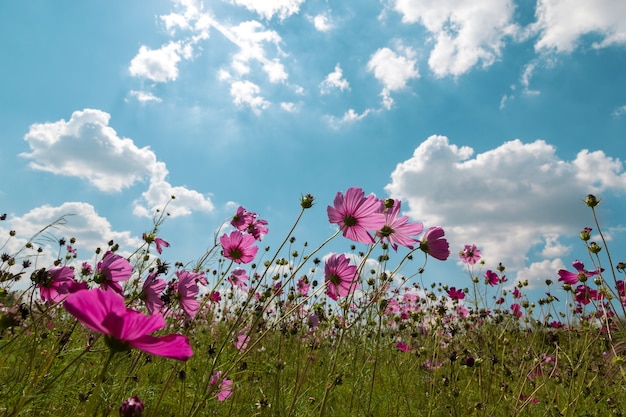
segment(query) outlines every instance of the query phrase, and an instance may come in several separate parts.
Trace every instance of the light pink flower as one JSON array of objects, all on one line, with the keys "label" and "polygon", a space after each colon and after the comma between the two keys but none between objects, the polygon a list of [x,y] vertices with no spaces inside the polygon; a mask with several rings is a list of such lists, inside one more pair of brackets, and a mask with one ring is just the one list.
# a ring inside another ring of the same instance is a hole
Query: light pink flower
[{"label": "light pink flower", "polygon": [[253,236],[242,234],[240,231],[236,230],[229,234],[225,234],[220,237],[220,241],[223,251],[225,257],[237,263],[242,263],[246,264],[252,262],[258,251],[258,247],[254,245],[255,240]]},{"label": "light pink flower", "polygon": [[142,288],[142,293],[141,297],[148,311],[151,315],[160,310],[164,306],[164,302],[161,298],[161,296],[166,287],[166,282],[155,274],[150,273],[144,282]]},{"label": "light pink flower", "polygon": [[239,206],[236,213],[233,217],[231,221],[231,225],[237,229],[241,231],[245,231],[248,227],[256,218],[256,213],[248,212],[243,206]]},{"label": "light pink flower", "polygon": [[382,209],[382,202],[373,195],[365,197],[362,188],[352,187],[347,190],[345,194],[338,192],[334,200],[334,207],[328,206],[327,212],[330,223],[338,224],[343,233],[343,236],[353,241],[368,244],[374,243],[374,240],[368,231],[375,231],[381,229],[385,223],[385,216],[381,213]]},{"label": "light pink flower", "polygon": [[235,268],[227,280],[234,286],[244,291],[248,287],[246,282],[250,279],[247,275],[245,270],[240,268]]},{"label": "light pink flower", "polygon": [[96,272],[93,279],[95,283],[99,284],[103,290],[107,290],[111,289],[120,294],[124,293],[119,282],[122,281],[127,281],[131,276],[133,268],[129,261],[121,256],[110,251],[108,251],[97,265]]},{"label": "light pink flower", "polygon": [[376,236],[379,236],[383,242],[387,242],[393,249],[397,251],[398,245],[413,249],[413,245],[420,241],[410,236],[418,236],[423,230],[423,223],[410,223],[408,216],[404,216],[398,217],[401,209],[401,200],[385,200],[392,202],[393,206],[388,208],[384,206],[385,223],[380,230],[376,231]]},{"label": "light pink flower", "polygon": [[192,272],[184,270],[177,270],[175,273],[178,278],[177,286],[179,303],[188,318],[192,319],[196,315],[200,305],[200,303],[196,298],[199,292],[198,282],[206,282],[205,274]]},{"label": "light pink flower", "polygon": [[269,229],[265,227],[268,223],[266,220],[260,219],[256,220],[248,225],[247,232],[254,237],[258,241],[262,240],[262,237],[268,233]]},{"label": "light pink flower", "polygon": [[425,233],[420,243],[420,249],[427,254],[439,260],[445,261],[450,255],[449,245],[448,241],[444,237],[445,233],[443,228],[438,226],[429,228]]},{"label": "light pink flower", "polygon": [[247,329],[243,329],[237,333],[233,342],[234,347],[238,350],[245,350],[247,347],[250,337],[248,334],[248,330]]},{"label": "light pink flower", "polygon": [[209,383],[211,392],[216,392],[215,395],[218,401],[222,402],[231,396],[232,392],[232,386],[233,384],[231,380],[226,378],[222,371],[215,371],[212,375]]},{"label": "light pink flower", "polygon": [[156,237],[154,233],[148,233],[150,234],[143,233],[142,237],[144,241],[150,244],[154,242],[155,244],[157,253],[160,254],[162,253],[162,248],[165,247],[169,247],[170,245],[168,242],[161,238],[157,237]]},{"label": "light pink flower", "polygon": [[309,283],[308,277],[304,276],[298,280],[297,285],[297,289],[300,295],[306,296],[308,293],[310,289],[310,281]]},{"label": "light pink flower", "polygon": [[358,287],[357,278],[358,280],[357,267],[350,264],[349,258],[342,254],[333,254],[326,260],[324,269],[325,275],[326,289],[326,293],[331,299],[336,300],[340,297],[346,296],[355,291]]},{"label": "light pink flower", "polygon": [[194,355],[188,340],[184,335],[174,334],[158,337],[151,336],[151,333],[164,327],[165,322],[161,314],[147,316],[137,311],[126,308],[124,297],[114,292],[99,289],[83,290],[68,295],[63,305],[68,312],[75,317],[91,330],[104,334],[106,343],[113,352],[120,352],[136,348],[142,351],[153,355],[185,361]]},{"label": "light pink flower", "polygon": [[74,279],[74,270],[68,266],[63,266],[46,269],[39,269],[32,274],[32,279],[40,293],[41,301],[49,303],[55,303],[62,300],[67,294],[71,292],[71,288],[77,283]]},{"label": "light pink flower", "polygon": [[463,250],[458,253],[463,262],[469,264],[473,265],[481,259],[481,251],[474,244],[470,245],[466,244]]}]

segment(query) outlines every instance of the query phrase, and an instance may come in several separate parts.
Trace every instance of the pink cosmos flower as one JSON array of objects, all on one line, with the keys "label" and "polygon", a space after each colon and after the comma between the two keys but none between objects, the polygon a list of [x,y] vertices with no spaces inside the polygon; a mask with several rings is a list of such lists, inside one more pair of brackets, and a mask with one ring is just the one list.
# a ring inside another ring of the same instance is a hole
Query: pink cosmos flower
[{"label": "pink cosmos flower", "polygon": [[495,272],[491,270],[487,270],[484,275],[485,279],[485,283],[490,285],[493,286],[497,285],[500,281],[500,280],[499,276]]},{"label": "pink cosmos flower", "polygon": [[330,223],[338,224],[343,233],[343,236],[353,241],[368,244],[374,243],[374,240],[368,231],[375,231],[381,229],[385,224],[385,216],[381,213],[382,209],[382,202],[373,195],[365,197],[362,188],[352,187],[347,190],[345,194],[338,192],[334,200],[334,207],[328,206],[327,212]]},{"label": "pink cosmos flower", "polygon": [[126,308],[124,297],[112,291],[105,291],[98,288],[91,290],[82,290],[68,295],[63,305],[67,311],[91,330],[104,334],[106,343],[113,352],[121,352],[135,348],[153,355],[185,361],[194,355],[188,340],[184,335],[174,334],[158,337],[151,336],[151,333],[164,327],[165,322],[161,314],[147,316],[137,311]]},{"label": "pink cosmos flower", "polygon": [[357,267],[350,264],[349,258],[342,254],[333,254],[326,260],[324,269],[325,275],[326,289],[326,293],[332,300],[337,300],[339,296],[346,296],[350,294],[358,288],[357,278],[358,280]]},{"label": "pink cosmos flower", "polygon": [[577,272],[576,273],[561,269],[558,272],[559,277],[558,281],[562,281],[566,284],[573,285],[586,281],[593,276],[598,275],[601,271],[588,271],[584,269],[584,264],[577,260],[572,263],[574,268]]},{"label": "pink cosmos flower", "polygon": [[209,383],[211,392],[217,391],[215,395],[218,401],[222,402],[231,396],[232,392],[232,388],[233,382],[229,379],[226,378],[222,371],[215,371],[212,375]]},{"label": "pink cosmos flower", "polygon": [[575,301],[583,305],[589,304],[591,300],[600,300],[604,297],[600,292],[591,288],[584,284],[581,284],[576,287],[574,297]]},{"label": "pink cosmos flower", "polygon": [[233,217],[231,221],[231,225],[240,231],[245,231],[248,227],[256,218],[256,213],[248,212],[243,206],[239,206],[236,213]]},{"label": "pink cosmos flower", "polygon": [[97,265],[96,272],[93,279],[102,289],[107,290],[111,289],[119,294],[124,293],[119,282],[128,280],[131,276],[133,268],[129,261],[121,256],[110,251],[108,251]]},{"label": "pink cosmos flower", "polygon": [[396,345],[397,349],[403,352],[409,352],[411,351],[411,347],[408,345],[407,345],[400,341],[398,341]]},{"label": "pink cosmos flower", "polygon": [[520,304],[515,303],[510,306],[513,316],[520,318],[522,317],[522,313]]},{"label": "pink cosmos flower", "polygon": [[209,295],[209,300],[213,303],[218,303],[220,300],[221,302],[221,295],[219,291],[212,291]]},{"label": "pink cosmos flower", "polygon": [[298,280],[297,285],[297,289],[300,295],[306,296],[308,293],[310,289],[310,281],[309,283],[308,277],[304,276]]},{"label": "pink cosmos flower", "polygon": [[418,236],[423,230],[423,223],[408,223],[408,216],[404,216],[398,217],[401,209],[401,201],[397,200],[386,200],[393,202],[393,206],[389,208],[385,207],[384,213],[385,217],[385,223],[381,229],[376,232],[376,236],[379,236],[383,242],[387,242],[396,252],[399,245],[412,249],[413,245],[420,241],[410,236]]},{"label": "pink cosmos flower", "polygon": [[269,229],[265,227],[268,223],[266,220],[260,219],[256,220],[248,225],[247,232],[251,235],[258,241],[262,240],[262,237],[268,233]]},{"label": "pink cosmos flower", "polygon": [[246,281],[250,280],[244,269],[236,268],[227,279],[233,286],[238,288],[244,291],[247,287]]},{"label": "pink cosmos flower", "polygon": [[198,282],[206,282],[205,274],[192,272],[184,270],[177,270],[175,273],[178,279],[177,287],[179,304],[189,319],[194,318],[199,308],[200,303],[196,298],[199,292]]},{"label": "pink cosmos flower", "polygon": [[481,259],[481,252],[474,244],[470,245],[466,244],[463,250],[458,253],[463,262],[469,264],[473,265]]},{"label": "pink cosmos flower", "polygon": [[234,347],[238,350],[245,350],[247,347],[250,337],[248,334],[248,330],[247,329],[243,329],[237,333],[233,342]]},{"label": "pink cosmos flower", "polygon": [[445,261],[450,255],[449,245],[448,241],[444,237],[445,233],[442,227],[430,227],[425,233],[420,243],[420,249],[427,254],[439,260]]},{"label": "pink cosmos flower", "polygon": [[156,311],[160,311],[164,307],[164,302],[161,298],[161,296],[166,287],[166,282],[162,279],[158,278],[156,274],[150,273],[144,282],[142,288],[142,293],[141,297],[150,315],[154,314]]},{"label": "pink cosmos flower", "polygon": [[242,263],[246,264],[252,262],[258,251],[258,247],[254,245],[255,240],[253,236],[242,234],[239,230],[234,230],[229,235],[225,234],[220,237],[220,241],[223,251],[225,257],[237,263]]},{"label": "pink cosmos flower", "polygon": [[143,240],[149,244],[150,244],[154,242],[155,244],[157,253],[160,254],[162,253],[162,248],[165,247],[169,247],[170,245],[168,242],[161,238],[157,237],[156,237],[154,233],[143,233],[142,238]]},{"label": "pink cosmos flower", "polygon": [[451,287],[446,290],[448,295],[451,299],[455,301],[464,299],[465,297],[465,292],[462,290],[457,290],[456,287]]},{"label": "pink cosmos flower", "polygon": [[78,283],[74,279],[74,270],[68,266],[62,266],[48,269],[40,269],[34,272],[31,277],[32,281],[36,284],[36,288],[39,289],[41,300],[48,303],[55,303],[62,300],[67,294],[71,292],[73,285]]}]

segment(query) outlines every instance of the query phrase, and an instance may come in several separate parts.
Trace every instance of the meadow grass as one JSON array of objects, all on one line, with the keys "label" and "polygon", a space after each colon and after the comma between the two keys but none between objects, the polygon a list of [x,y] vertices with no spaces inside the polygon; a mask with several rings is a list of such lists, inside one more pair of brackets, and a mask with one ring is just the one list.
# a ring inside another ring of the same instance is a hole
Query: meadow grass
[{"label": "meadow grass", "polygon": [[[421,248],[429,258],[428,246],[415,241],[416,248],[401,257],[379,238],[360,253],[352,246],[348,257],[356,273],[347,290],[334,299],[328,287],[339,282],[320,267],[324,261],[315,257],[328,241],[311,250],[306,244],[297,249],[291,231],[277,251],[255,252],[255,260],[234,265],[225,252],[230,243],[221,240],[191,267],[178,263],[171,275],[167,263],[151,252],[166,211],[155,214],[153,231],[144,236],[145,244],[130,256],[115,258],[116,266],[132,265],[132,274],[125,278],[122,298],[129,309],[162,316],[166,325],[154,335],[176,334],[193,348],[193,356],[175,358],[175,352],[159,353],[130,346],[133,339],[91,329],[83,316],[72,315],[67,303],[102,285],[104,265],[73,265],[75,289],[58,284],[58,298],[42,300],[40,292],[50,287],[54,276],[32,271],[33,285],[26,290],[11,289],[27,266],[29,251],[37,251],[31,240],[23,252],[2,255],[0,306],[0,416],[462,416],[622,416],[626,409],[624,359],[626,332],[623,322],[623,263],[613,264],[604,241],[602,253],[582,234],[595,271],[577,270],[578,284],[546,282],[547,296],[533,303],[524,296],[525,283],[507,284],[502,264],[483,276],[479,252],[467,264],[469,285],[457,293],[443,282],[425,286],[421,281],[425,264],[414,265]],[[156,312],[148,308],[146,280],[149,275],[165,277]],[[72,264],[76,254],[70,246],[47,271]],[[186,269],[199,274],[184,292],[182,272]],[[569,299],[570,311],[557,311],[554,305],[557,296]],[[106,253],[98,250],[98,260],[116,253],[115,242],[109,242]],[[235,268],[246,266],[245,280],[237,281],[232,275]],[[309,195],[301,201],[303,212],[310,207]],[[142,402],[139,408],[127,399],[135,395]],[[400,270],[418,271],[410,276],[400,275]],[[602,269],[601,263],[610,263],[611,271]],[[117,320],[131,320],[119,312]]]}]

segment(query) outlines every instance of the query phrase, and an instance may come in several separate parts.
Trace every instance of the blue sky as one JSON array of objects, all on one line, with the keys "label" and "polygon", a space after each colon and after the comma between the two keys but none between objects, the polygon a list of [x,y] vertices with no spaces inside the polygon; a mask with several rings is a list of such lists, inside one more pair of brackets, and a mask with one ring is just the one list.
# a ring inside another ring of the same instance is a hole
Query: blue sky
[{"label": "blue sky", "polygon": [[[25,238],[63,213],[75,214],[60,235],[77,237],[80,257],[89,259],[93,249],[112,238],[129,250],[151,226],[151,212],[176,194],[161,235],[173,245],[164,253],[166,260],[194,261],[211,242],[215,229],[241,204],[269,221],[270,233],[263,244],[276,244],[296,219],[300,194],[313,193],[318,204],[309,211],[295,237],[314,246],[334,232],[325,214],[336,193],[356,185],[380,197],[401,198],[404,211],[414,220],[446,228],[454,255],[468,242],[482,247],[489,268],[503,261],[511,279],[527,279],[536,287],[578,258],[587,259],[575,237],[593,218],[581,202],[590,191],[603,199],[599,212],[616,258],[624,255],[625,229],[626,152],[626,3],[609,0],[540,0],[536,2],[498,0],[452,1],[402,0],[346,2],[290,0],[171,1],[53,2],[33,0],[0,4],[2,98],[0,116],[0,212],[9,216],[0,226],[3,236],[12,228]],[[462,286],[470,283],[455,260],[432,268],[429,279]],[[348,242],[337,242],[337,250],[348,247]]]}]

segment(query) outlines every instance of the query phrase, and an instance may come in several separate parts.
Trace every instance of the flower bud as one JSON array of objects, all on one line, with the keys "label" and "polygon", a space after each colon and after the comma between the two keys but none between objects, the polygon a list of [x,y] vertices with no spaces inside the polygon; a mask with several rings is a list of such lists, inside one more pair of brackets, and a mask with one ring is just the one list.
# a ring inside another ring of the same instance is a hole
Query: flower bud
[{"label": "flower bud", "polygon": [[594,195],[590,194],[588,194],[587,199],[586,197],[585,203],[587,206],[592,208],[597,206],[600,202]]},{"label": "flower bud", "polygon": [[301,198],[300,204],[303,209],[307,209],[312,207],[313,206],[314,198],[315,197],[310,194],[307,194]]},{"label": "flower bud", "polygon": [[580,236],[581,240],[586,241],[588,241],[590,238],[590,232],[593,230],[589,227],[585,227],[580,233]]},{"label": "flower bud", "polygon": [[600,246],[594,242],[591,242],[589,245],[589,250],[591,253],[595,254],[599,253],[602,249],[601,246]]},{"label": "flower bud", "polygon": [[121,417],[140,417],[145,409],[143,404],[137,395],[134,396],[129,398],[125,400],[119,408],[119,412]]}]

